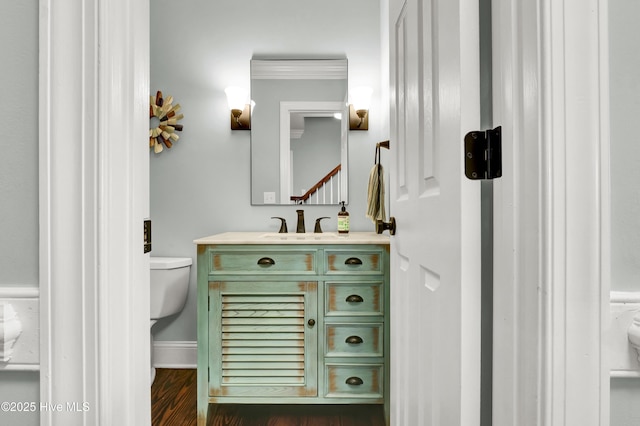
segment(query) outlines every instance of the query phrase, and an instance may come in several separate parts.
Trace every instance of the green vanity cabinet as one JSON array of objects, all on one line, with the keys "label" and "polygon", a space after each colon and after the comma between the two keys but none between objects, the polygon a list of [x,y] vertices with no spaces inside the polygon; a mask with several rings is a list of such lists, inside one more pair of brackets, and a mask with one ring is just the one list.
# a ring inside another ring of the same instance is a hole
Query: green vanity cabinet
[{"label": "green vanity cabinet", "polygon": [[312,236],[281,241],[275,238],[263,244],[264,233],[228,233],[196,240],[198,248],[198,425],[205,426],[210,403],[285,404],[384,404],[388,414],[389,386],[389,253],[388,237],[366,233],[367,239],[360,235],[315,240]]},{"label": "green vanity cabinet", "polygon": [[317,336],[317,291],[318,285],[316,281],[228,281],[209,281],[209,302],[208,323],[209,331],[208,370],[209,398],[236,397],[243,398],[317,396],[317,359],[315,355]]}]

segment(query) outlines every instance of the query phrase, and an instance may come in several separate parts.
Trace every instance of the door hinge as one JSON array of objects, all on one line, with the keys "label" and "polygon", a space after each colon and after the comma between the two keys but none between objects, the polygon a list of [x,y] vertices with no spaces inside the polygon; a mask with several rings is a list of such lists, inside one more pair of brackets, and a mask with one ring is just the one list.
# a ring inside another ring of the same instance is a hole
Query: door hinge
[{"label": "door hinge", "polygon": [[150,219],[146,219],[145,218],[143,227],[144,229],[144,241],[143,239],[144,247],[144,253],[147,253],[151,251],[151,221]]},{"label": "door hinge", "polygon": [[465,173],[466,177],[473,180],[492,179],[498,178],[502,176],[501,140],[501,125],[494,129],[483,131],[472,131],[466,134],[464,138],[465,166]]}]

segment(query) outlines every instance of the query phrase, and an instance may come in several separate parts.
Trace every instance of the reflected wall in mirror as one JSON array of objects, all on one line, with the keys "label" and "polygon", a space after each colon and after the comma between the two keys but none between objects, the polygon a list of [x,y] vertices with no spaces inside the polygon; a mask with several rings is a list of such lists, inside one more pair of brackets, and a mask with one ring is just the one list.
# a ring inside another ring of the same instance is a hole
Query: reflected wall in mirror
[{"label": "reflected wall in mirror", "polygon": [[251,64],[251,96],[254,103],[252,112],[251,149],[251,201],[252,205],[273,204],[337,204],[341,201],[348,201],[348,158],[347,59],[299,60],[252,59]]}]

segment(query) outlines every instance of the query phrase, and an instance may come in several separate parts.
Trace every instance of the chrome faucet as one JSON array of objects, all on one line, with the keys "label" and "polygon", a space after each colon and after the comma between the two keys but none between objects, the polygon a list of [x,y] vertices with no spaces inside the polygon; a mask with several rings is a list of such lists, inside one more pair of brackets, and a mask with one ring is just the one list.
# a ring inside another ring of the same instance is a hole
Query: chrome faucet
[{"label": "chrome faucet", "polygon": [[305,233],[304,212],[303,210],[296,210],[298,216],[296,233]]}]

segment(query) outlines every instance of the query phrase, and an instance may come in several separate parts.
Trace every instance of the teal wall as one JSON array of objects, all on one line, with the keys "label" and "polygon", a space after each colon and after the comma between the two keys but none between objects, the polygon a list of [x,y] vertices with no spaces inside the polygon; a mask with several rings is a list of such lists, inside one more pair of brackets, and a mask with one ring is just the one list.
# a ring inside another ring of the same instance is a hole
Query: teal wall
[{"label": "teal wall", "polygon": [[639,379],[635,378],[617,378],[611,380],[611,422],[610,426],[636,426],[640,425],[640,392]]},{"label": "teal wall", "polygon": [[[0,3],[0,39],[2,43],[3,60],[0,72],[0,115],[3,123],[0,138],[0,287],[38,287],[38,281],[38,133],[38,0],[22,0],[18,1],[4,1]],[[5,371],[0,368],[0,402],[39,402],[39,376],[37,372],[19,372]],[[0,425],[39,425],[39,412],[0,412]]]},{"label": "teal wall", "polygon": [[636,0],[610,0],[610,78],[611,98],[610,103],[611,141],[612,245],[612,291],[640,291],[640,140],[638,136],[638,122],[640,118],[640,50],[638,46],[638,30],[637,19],[640,15],[640,3]]},{"label": "teal wall", "polygon": [[[9,411],[0,410],[0,425],[14,426],[36,426],[40,424],[39,376],[39,372],[7,371],[2,371],[0,374],[0,403],[6,402],[11,403],[18,403],[22,404],[27,403],[28,411],[10,411],[21,406],[18,405],[9,405]],[[36,404],[36,411],[32,411],[31,402]]]},{"label": "teal wall", "polygon": [[0,6],[0,39],[2,43],[3,60],[0,72],[0,115],[3,123],[0,137],[0,286],[38,286],[38,0],[28,0],[15,2],[3,2]]},{"label": "teal wall", "polygon": [[[640,117],[640,50],[638,46],[638,27],[637,20],[640,15],[640,3],[636,0],[609,0],[610,70],[611,161],[612,267],[612,291],[640,292],[640,141],[637,128]],[[640,424],[640,378],[611,379],[611,426],[636,426]]]}]

